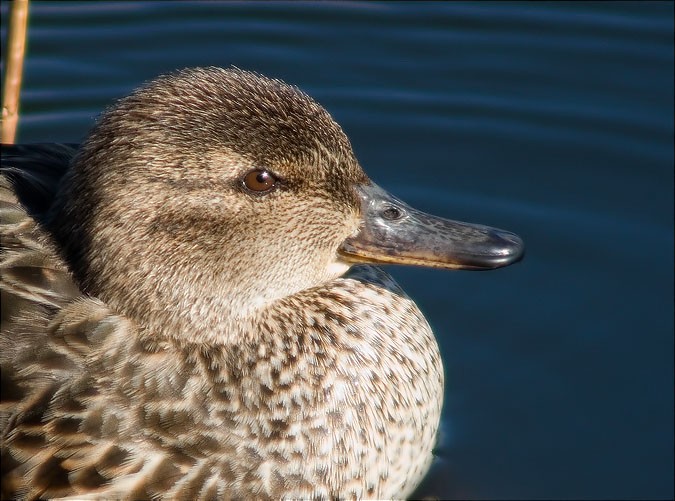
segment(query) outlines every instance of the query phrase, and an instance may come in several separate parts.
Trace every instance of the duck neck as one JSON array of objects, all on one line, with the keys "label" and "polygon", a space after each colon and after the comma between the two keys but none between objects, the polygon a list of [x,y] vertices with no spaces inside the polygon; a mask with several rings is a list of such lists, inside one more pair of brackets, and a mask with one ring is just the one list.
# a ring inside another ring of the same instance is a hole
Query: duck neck
[{"label": "duck neck", "polygon": [[[285,308],[288,301],[294,301],[306,291],[328,283],[348,270],[348,266],[336,266],[323,275],[312,279],[304,279],[302,275],[253,280],[249,280],[236,274],[228,274],[227,270],[213,270],[198,266],[193,266],[188,270],[172,267],[166,271],[146,269],[139,277],[120,277],[93,293],[119,313],[133,319],[144,330],[156,336],[173,338],[181,342],[186,340],[211,345],[236,345],[247,339],[257,343],[261,328],[260,322],[262,318],[274,317]],[[131,290],[125,286],[129,283],[138,284]]]}]

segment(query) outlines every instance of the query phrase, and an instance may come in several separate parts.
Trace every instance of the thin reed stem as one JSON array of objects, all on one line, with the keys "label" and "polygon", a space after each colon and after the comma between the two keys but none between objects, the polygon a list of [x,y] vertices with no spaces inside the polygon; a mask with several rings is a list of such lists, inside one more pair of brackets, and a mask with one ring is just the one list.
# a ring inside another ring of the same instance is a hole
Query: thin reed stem
[{"label": "thin reed stem", "polygon": [[8,144],[14,143],[19,115],[19,108],[20,92],[26,43],[26,35],[29,0],[14,0],[12,4],[8,40],[3,98],[1,142]]}]

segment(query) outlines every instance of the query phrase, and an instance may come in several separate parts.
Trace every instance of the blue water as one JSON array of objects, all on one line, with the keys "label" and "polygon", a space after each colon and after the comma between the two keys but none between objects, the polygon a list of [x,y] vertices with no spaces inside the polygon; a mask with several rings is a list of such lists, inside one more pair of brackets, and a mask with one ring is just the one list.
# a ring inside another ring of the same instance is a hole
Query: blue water
[{"label": "blue water", "polygon": [[[448,382],[437,461],[418,495],[457,498],[673,498],[673,2],[468,3],[375,3],[33,2],[18,141],[81,141],[101,110],[140,83],[165,71],[196,65],[240,66],[296,84],[323,104],[344,127],[365,170],[379,184],[411,204],[446,217],[484,223],[518,232],[527,243],[527,258],[519,265],[489,273],[451,272],[406,268],[390,270],[427,315],[441,344]],[[6,40],[7,1],[2,2],[2,40]]]}]

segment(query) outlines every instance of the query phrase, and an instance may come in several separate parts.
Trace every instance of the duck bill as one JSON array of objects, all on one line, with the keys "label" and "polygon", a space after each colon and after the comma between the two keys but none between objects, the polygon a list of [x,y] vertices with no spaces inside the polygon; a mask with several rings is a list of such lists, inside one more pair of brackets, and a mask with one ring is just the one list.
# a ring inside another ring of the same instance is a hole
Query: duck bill
[{"label": "duck bill", "polygon": [[362,223],[358,232],[345,240],[339,251],[344,260],[354,263],[369,263],[415,265],[448,269],[485,270],[507,266],[521,260],[524,254],[524,243],[516,234],[486,226],[449,220],[421,212],[409,206],[374,184],[357,187],[362,205]]}]

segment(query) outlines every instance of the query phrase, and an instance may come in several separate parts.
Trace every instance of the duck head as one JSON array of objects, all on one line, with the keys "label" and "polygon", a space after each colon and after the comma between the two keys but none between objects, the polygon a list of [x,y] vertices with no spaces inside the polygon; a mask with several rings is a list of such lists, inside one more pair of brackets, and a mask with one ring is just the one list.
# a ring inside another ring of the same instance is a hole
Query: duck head
[{"label": "duck head", "polygon": [[321,106],[297,89],[281,82],[237,69],[196,68],[160,77],[122,100],[105,112],[75,157],[57,195],[49,225],[82,289],[154,332],[188,332],[226,338],[237,322],[276,300],[334,279],[356,263],[401,263],[455,269],[489,269],[507,265],[521,258],[524,244],[516,235],[500,230],[433,217],[409,207],[372,183],[358,164],[346,135]]}]

